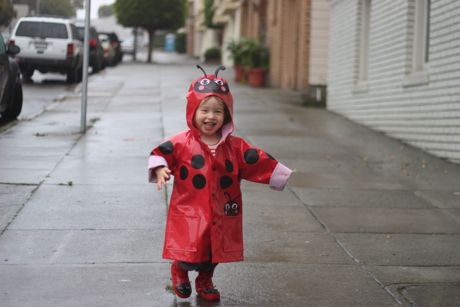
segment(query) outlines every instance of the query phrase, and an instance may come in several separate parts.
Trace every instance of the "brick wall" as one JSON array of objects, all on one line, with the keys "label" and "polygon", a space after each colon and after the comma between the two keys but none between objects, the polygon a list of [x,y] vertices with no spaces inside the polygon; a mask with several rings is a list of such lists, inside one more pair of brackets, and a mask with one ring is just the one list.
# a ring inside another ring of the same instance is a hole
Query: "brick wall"
[{"label": "brick wall", "polygon": [[414,35],[414,0],[401,1],[387,0],[372,1],[370,31],[368,78],[366,86],[357,85],[357,74],[359,59],[359,47],[360,9],[359,0],[332,0],[328,76],[328,108],[353,120],[393,136],[433,154],[460,163],[460,7],[460,1],[452,0],[431,1],[429,53],[428,83],[408,85],[407,81],[412,61],[412,42]]}]

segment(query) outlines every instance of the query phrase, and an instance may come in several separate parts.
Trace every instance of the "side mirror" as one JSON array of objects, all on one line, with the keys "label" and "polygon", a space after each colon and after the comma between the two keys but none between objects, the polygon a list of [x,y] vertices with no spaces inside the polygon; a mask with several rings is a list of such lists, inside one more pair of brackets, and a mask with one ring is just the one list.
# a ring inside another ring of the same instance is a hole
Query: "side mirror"
[{"label": "side mirror", "polygon": [[7,47],[7,54],[10,55],[15,55],[19,53],[20,53],[20,47],[16,45],[12,44],[8,44]]}]

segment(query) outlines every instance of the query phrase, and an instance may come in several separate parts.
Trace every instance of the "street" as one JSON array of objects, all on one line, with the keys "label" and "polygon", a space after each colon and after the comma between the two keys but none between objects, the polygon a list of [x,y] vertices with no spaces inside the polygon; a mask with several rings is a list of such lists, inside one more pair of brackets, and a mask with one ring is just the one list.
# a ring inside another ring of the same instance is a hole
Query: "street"
[{"label": "street", "polygon": [[[276,192],[263,185],[243,182],[245,262],[218,265],[214,281],[222,296],[219,303],[204,302],[192,295],[189,299],[178,299],[167,289],[170,282],[170,261],[161,258],[168,196],[147,182],[147,158],[151,149],[166,137],[185,129],[185,95],[190,82],[202,73],[196,69],[197,60],[155,50],[155,64],[126,62],[89,78],[88,132],[80,135],[80,104],[79,87],[69,86],[59,80],[37,78],[33,84],[24,84],[24,110],[18,121],[0,129],[0,307],[35,306],[425,306],[459,306],[460,299],[460,166],[435,157],[350,121],[328,110],[303,107],[297,93],[271,88],[256,89],[234,82],[231,67],[220,74],[228,80],[235,99],[235,133],[268,152],[295,171],[284,191]],[[204,66],[214,72],[214,66]]]}]

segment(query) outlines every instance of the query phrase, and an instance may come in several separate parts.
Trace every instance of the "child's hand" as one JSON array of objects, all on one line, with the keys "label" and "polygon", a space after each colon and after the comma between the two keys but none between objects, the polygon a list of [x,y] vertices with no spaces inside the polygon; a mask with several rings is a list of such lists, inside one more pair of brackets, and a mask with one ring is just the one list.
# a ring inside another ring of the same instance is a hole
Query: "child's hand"
[{"label": "child's hand", "polygon": [[157,180],[157,188],[159,192],[161,190],[163,186],[170,177],[171,171],[169,168],[162,166],[164,167],[159,167],[155,169],[155,172]]}]

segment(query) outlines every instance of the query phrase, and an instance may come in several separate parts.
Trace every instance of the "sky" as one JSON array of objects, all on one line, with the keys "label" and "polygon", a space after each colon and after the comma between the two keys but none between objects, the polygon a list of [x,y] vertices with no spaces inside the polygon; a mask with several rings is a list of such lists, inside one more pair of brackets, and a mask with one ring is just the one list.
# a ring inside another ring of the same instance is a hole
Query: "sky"
[{"label": "sky", "polygon": [[[98,6],[111,4],[115,2],[115,0],[90,0],[91,4],[91,19],[95,19],[98,18],[98,9],[100,7]],[[83,19],[85,15],[85,10],[78,10],[77,13],[77,18],[79,19]]]}]

